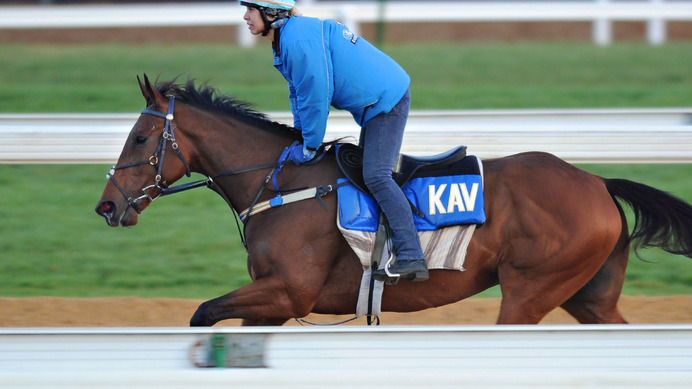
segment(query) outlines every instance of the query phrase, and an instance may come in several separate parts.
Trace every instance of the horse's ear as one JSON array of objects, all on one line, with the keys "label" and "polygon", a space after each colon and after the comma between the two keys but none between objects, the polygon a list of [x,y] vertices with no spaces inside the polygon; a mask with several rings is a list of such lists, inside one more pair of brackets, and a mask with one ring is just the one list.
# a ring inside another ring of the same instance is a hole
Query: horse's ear
[{"label": "horse's ear", "polygon": [[[146,89],[146,88],[142,82],[139,75],[137,75],[137,80],[142,94],[145,99],[148,100],[150,99],[150,96],[148,96],[148,92]],[[146,78],[146,74],[144,77]]]},{"label": "horse's ear", "polygon": [[160,96],[160,93],[153,87],[146,74],[144,74],[144,83],[137,74],[137,79],[143,96],[147,102],[147,106],[153,104],[157,104],[157,96]]}]

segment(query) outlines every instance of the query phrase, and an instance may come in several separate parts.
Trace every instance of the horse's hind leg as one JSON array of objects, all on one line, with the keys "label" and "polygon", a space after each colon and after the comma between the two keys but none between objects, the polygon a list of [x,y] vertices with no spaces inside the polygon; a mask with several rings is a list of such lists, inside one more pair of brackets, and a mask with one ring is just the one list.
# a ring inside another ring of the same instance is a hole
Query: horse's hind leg
[{"label": "horse's hind leg", "polygon": [[[500,284],[503,295],[497,324],[537,324],[549,313],[560,306],[583,286],[583,281],[569,276],[575,274],[562,274],[558,272],[553,273],[548,269],[533,268],[529,270],[534,273],[529,275],[524,272],[513,270],[511,275],[500,275]],[[578,271],[582,274],[595,274],[599,268],[584,267]],[[596,261],[592,257],[589,261]],[[572,259],[571,263],[576,262]]]},{"label": "horse's hind leg", "polygon": [[560,306],[583,324],[608,324],[627,323],[618,310],[617,305],[624,281],[629,254],[629,238],[626,221],[622,212],[623,228],[617,244],[604,264],[592,279],[573,296]]},{"label": "horse's hind leg", "polygon": [[[582,322],[593,322],[594,315],[599,321],[616,322],[622,319],[615,307],[621,290],[627,258],[627,236],[621,233],[617,218],[604,218],[600,226],[593,222],[591,231],[574,232],[567,241],[552,240],[536,235],[531,236],[523,241],[517,238],[513,243],[513,257],[502,260],[497,270],[503,295],[498,324],[536,324],[555,308],[562,306]],[[546,248],[553,247],[559,248],[550,253]]]},{"label": "horse's hind leg", "polygon": [[626,262],[617,257],[610,257],[594,277],[581,289],[572,297],[560,306],[565,310],[582,324],[604,324],[627,323],[617,308],[617,302],[620,295],[622,284],[620,279],[624,278],[624,269]]}]

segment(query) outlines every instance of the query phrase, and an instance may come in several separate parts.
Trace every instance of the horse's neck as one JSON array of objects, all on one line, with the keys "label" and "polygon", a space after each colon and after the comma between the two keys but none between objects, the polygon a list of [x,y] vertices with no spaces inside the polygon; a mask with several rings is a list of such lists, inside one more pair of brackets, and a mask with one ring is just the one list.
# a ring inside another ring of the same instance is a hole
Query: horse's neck
[{"label": "horse's neck", "polygon": [[283,150],[291,141],[273,133],[256,128],[236,119],[221,117],[216,117],[204,125],[197,124],[195,140],[195,162],[194,171],[209,177],[219,177],[215,181],[223,190],[236,210],[249,206],[259,190],[271,169],[266,167],[244,172],[243,170],[270,164],[276,164]]}]

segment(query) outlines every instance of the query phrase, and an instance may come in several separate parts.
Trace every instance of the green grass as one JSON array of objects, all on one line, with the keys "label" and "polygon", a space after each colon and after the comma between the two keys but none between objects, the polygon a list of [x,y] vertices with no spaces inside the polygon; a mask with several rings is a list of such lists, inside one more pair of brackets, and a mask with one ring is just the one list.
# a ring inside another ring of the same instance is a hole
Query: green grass
[{"label": "green grass", "polygon": [[[692,100],[692,43],[672,43],[661,46],[632,43],[601,47],[586,43],[524,43],[520,44],[414,44],[386,46],[385,50],[405,67],[412,77],[412,109],[616,107],[657,107],[688,106]],[[271,50],[267,44],[246,48],[220,44],[200,45],[122,44],[62,45],[0,45],[0,112],[137,112],[143,103],[134,77],[145,72],[153,78],[169,79],[180,75],[208,82],[223,92],[251,102],[263,111],[288,110],[287,89],[282,76],[272,67]]]},{"label": "green grass", "polygon": [[[0,296],[118,296],[212,298],[249,283],[244,254],[231,213],[224,201],[211,191],[200,189],[160,199],[143,213],[137,227],[111,229],[92,211],[105,183],[106,165],[0,165]],[[678,43],[655,47],[639,44],[619,44],[605,48],[581,43],[458,45],[451,44],[401,45],[385,47],[412,75],[413,109],[623,107],[667,107],[688,106],[692,100],[692,43]],[[270,50],[266,44],[248,50],[226,45],[0,45],[0,112],[138,112],[144,104],[134,77],[145,72],[165,79],[189,75],[252,103],[262,111],[288,110],[286,83],[271,65]],[[642,253],[651,263],[632,258],[624,291],[629,294],[692,294],[692,260],[650,250]],[[586,169],[606,176],[627,178],[663,188],[692,202],[688,177],[692,176],[691,165],[588,165]]]},{"label": "green grass", "polygon": [[[110,228],[92,211],[105,183],[106,165],[0,165],[0,198],[4,199],[0,212],[0,295],[14,297],[48,295],[84,297],[103,296],[120,296],[209,298],[226,293],[249,282],[245,261],[246,257],[230,210],[222,199],[210,190],[198,189],[159,199],[141,215],[139,225],[129,228]],[[653,295],[692,294],[692,259],[674,256],[655,250],[643,250],[642,255],[649,263],[633,257],[628,270],[625,293]],[[692,177],[692,165],[587,165],[586,169],[609,177],[623,177],[640,181],[671,192],[692,202],[692,188],[682,180],[669,177]],[[483,296],[497,295],[497,291],[490,291]]]},{"label": "green grass", "polygon": [[160,199],[142,215],[140,224],[133,228],[110,228],[92,211],[105,183],[106,166],[90,165],[0,165],[0,195],[4,202],[0,210],[0,253],[0,296],[29,296],[46,295],[69,296],[107,296],[116,295],[184,297],[210,297],[224,293],[249,282],[242,249],[231,213],[224,201],[210,190],[202,189]]}]

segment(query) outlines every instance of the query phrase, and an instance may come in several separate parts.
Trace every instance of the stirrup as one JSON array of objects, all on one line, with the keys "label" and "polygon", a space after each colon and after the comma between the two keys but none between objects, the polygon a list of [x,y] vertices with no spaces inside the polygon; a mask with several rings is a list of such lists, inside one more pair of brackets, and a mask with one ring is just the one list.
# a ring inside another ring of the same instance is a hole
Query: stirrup
[{"label": "stirrup", "polygon": [[[389,266],[396,260],[394,255],[391,251],[387,260],[384,264],[382,269],[374,269],[371,277],[377,281],[383,281],[387,285],[395,285],[399,282],[400,275],[396,275],[389,272]],[[380,270],[384,270],[385,274],[381,274]]]},{"label": "stirrup", "polygon": [[[396,261],[393,261],[391,256],[382,269],[379,269],[372,273],[375,280],[386,281],[391,281],[403,278],[416,282],[424,281],[429,279],[429,271],[423,259],[417,260],[412,263],[406,263],[409,261],[401,261],[400,263]],[[394,272],[390,269],[393,265],[395,268],[398,264],[405,269],[405,273]]]}]

